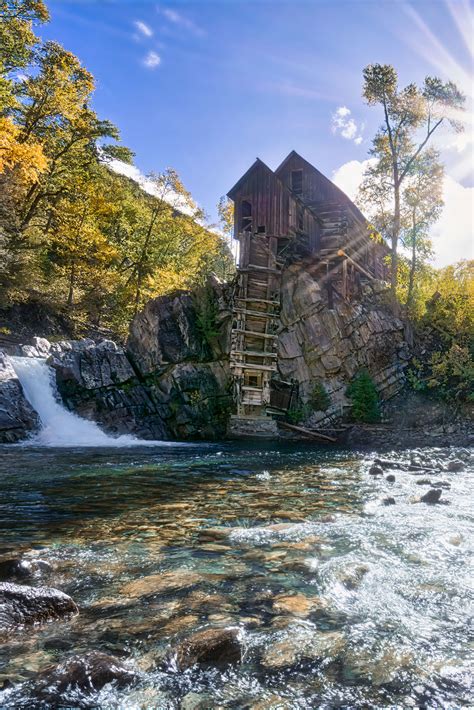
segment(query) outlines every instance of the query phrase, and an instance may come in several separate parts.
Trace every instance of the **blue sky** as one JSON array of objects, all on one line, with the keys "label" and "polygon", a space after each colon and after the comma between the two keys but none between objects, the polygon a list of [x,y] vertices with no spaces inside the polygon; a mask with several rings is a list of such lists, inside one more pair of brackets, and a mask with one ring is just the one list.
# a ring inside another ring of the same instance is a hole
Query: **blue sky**
[{"label": "blue sky", "polygon": [[[40,31],[43,38],[53,38],[78,55],[98,81],[93,104],[101,117],[111,119],[120,129],[123,142],[136,152],[136,166],[144,173],[174,166],[195,198],[213,218],[218,198],[227,191],[258,155],[273,168],[294,148],[330,177],[339,175],[343,187],[350,193],[381,117],[377,109],[367,107],[361,98],[362,68],[370,62],[392,63],[399,71],[401,83],[421,82],[426,74],[438,74],[465,84],[473,66],[466,29],[468,8],[464,1],[418,0],[410,4],[395,0],[196,0],[177,2],[138,2],[130,0],[49,0],[52,21]],[[473,184],[471,147],[447,135],[441,138],[449,174],[466,198]]]}]

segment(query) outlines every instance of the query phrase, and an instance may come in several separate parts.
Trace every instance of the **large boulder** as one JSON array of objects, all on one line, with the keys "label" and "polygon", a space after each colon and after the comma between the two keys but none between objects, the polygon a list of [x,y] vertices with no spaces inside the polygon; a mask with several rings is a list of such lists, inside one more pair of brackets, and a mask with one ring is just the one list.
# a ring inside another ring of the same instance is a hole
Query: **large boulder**
[{"label": "large boulder", "polygon": [[0,443],[12,443],[25,438],[30,434],[38,430],[40,426],[39,417],[27,400],[9,357],[4,352],[0,350]]},{"label": "large boulder", "polygon": [[72,706],[65,702],[65,695],[71,694],[71,701],[76,706],[78,692],[82,695],[91,695],[102,689],[105,685],[112,683],[120,689],[138,680],[138,674],[127,666],[119,659],[104,653],[93,651],[80,656],[73,656],[57,666],[50,667],[41,673],[33,685],[31,694],[35,699],[45,703],[47,707],[57,707]]},{"label": "large boulder", "polygon": [[4,637],[25,626],[30,626],[67,618],[78,613],[78,607],[70,596],[56,589],[48,587],[33,587],[9,583],[0,583],[0,637]]}]

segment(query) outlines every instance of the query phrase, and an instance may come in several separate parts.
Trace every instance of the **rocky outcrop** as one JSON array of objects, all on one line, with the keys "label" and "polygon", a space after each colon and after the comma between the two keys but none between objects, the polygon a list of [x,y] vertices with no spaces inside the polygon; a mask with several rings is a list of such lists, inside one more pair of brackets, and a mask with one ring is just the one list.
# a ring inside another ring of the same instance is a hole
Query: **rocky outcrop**
[{"label": "rocky outcrop", "polygon": [[25,396],[22,388],[8,355],[0,351],[0,443],[12,443],[25,438],[39,428],[39,420],[38,416],[29,403]]},{"label": "rocky outcrop", "polygon": [[[108,339],[97,344],[93,340],[67,341],[51,344],[48,349],[49,363],[55,369],[58,390],[66,406],[81,416],[96,421],[107,432],[113,434],[132,433],[144,439],[212,439],[224,436],[231,404],[229,372],[225,351],[230,323],[228,304],[229,294],[217,280],[212,280],[206,288],[195,294],[183,291],[151,300],[132,322],[128,344],[124,349]],[[23,351],[25,355],[35,355],[35,349]]]},{"label": "rocky outcrop", "polygon": [[308,423],[316,425],[334,417],[340,417],[350,406],[345,394],[348,384],[361,369],[367,369],[375,382],[381,399],[388,399],[400,390],[405,383],[404,370],[409,356],[405,324],[393,315],[385,302],[386,286],[377,282],[365,286],[359,300],[350,302],[338,297],[334,299],[333,308],[328,307],[327,296],[313,275],[310,267],[303,269],[296,263],[283,272],[281,298],[282,303],[281,322],[278,343],[278,367],[281,378],[287,381],[296,380],[299,384],[300,397],[303,403],[310,402],[312,391],[316,382],[322,383],[329,396],[331,406],[325,411],[315,411],[308,416]]},{"label": "rocky outcrop", "polygon": [[0,583],[0,637],[4,637],[22,627],[45,623],[54,620],[66,618],[78,613],[78,609],[73,599],[66,594],[56,589],[48,587],[34,587],[9,583]]}]

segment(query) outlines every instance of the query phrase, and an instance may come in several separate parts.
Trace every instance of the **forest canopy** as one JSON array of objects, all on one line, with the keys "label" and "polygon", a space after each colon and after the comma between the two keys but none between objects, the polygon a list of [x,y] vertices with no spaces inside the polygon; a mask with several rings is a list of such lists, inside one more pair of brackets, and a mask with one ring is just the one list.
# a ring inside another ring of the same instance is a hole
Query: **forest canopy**
[{"label": "forest canopy", "polygon": [[48,21],[49,13],[42,0],[0,0],[0,302],[3,310],[20,303],[40,302],[78,324],[106,327],[124,334],[131,318],[148,298],[204,281],[210,271],[226,277],[232,269],[232,259],[224,237],[207,225],[206,217],[185,188],[174,169],[147,176],[147,189],[112,169],[118,162],[132,163],[134,153],[120,143],[119,131],[111,122],[98,116],[92,107],[94,78],[76,56],[54,41],[41,42],[34,27]]}]

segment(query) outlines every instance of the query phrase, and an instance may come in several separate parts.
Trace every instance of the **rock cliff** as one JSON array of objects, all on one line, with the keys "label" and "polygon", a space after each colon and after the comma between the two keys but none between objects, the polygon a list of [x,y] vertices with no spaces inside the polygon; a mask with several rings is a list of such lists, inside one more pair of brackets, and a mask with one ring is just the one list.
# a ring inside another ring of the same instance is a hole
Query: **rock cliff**
[{"label": "rock cliff", "polygon": [[39,428],[39,418],[25,397],[20,383],[9,358],[6,354],[0,351],[0,443],[12,443],[21,440]]},{"label": "rock cliff", "polygon": [[308,407],[307,422],[314,425],[342,415],[350,405],[344,393],[350,381],[363,369],[367,369],[374,380],[382,400],[389,399],[401,389],[405,382],[404,372],[409,356],[408,338],[409,333],[407,324],[394,316],[387,304],[386,286],[380,282],[365,285],[358,301],[349,302],[335,296],[332,309],[328,307],[326,294],[312,275],[311,265],[303,269],[296,263],[283,272],[281,294],[281,325],[278,342],[278,370],[283,380],[296,380],[299,384],[300,399],[303,404],[310,402],[312,391],[316,382],[322,384],[329,396],[330,404],[326,411],[312,411]]},{"label": "rock cliff", "polygon": [[[67,407],[82,416],[95,421],[107,432],[114,434],[131,433],[146,439],[211,439],[224,437],[232,405],[232,380],[229,367],[232,287],[212,278],[206,286],[193,292],[181,291],[151,300],[132,322],[128,342],[124,348],[107,339],[98,343],[91,340],[57,342],[52,344],[41,338],[34,339],[33,345],[22,346],[21,355],[46,357],[55,370],[58,391]],[[326,293],[313,275],[311,264],[294,264],[283,270],[281,290],[281,322],[278,334],[278,375],[281,380],[298,382],[300,403],[305,414],[299,420],[309,425],[320,425],[343,416],[348,406],[345,392],[348,384],[363,367],[369,371],[383,400],[391,397],[403,387],[408,353],[405,324],[393,315],[385,302],[386,288],[378,282],[364,286],[360,298],[353,302],[336,297],[330,309]],[[0,440],[12,442],[38,426],[37,418],[22,394],[20,385],[5,357],[0,363]],[[323,412],[311,405],[311,396],[316,383],[322,384],[329,396],[329,405]],[[15,407],[9,409],[5,400],[15,399]]]}]

